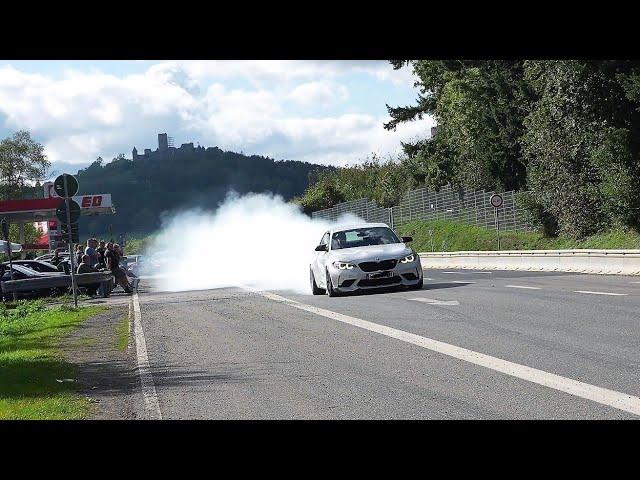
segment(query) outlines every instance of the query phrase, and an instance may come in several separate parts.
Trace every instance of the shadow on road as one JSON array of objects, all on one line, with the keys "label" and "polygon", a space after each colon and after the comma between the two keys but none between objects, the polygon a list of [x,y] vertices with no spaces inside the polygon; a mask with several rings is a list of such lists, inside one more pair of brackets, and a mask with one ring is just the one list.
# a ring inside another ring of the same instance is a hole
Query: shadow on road
[{"label": "shadow on road", "polygon": [[376,295],[394,293],[429,290],[435,290],[440,289],[462,287],[473,283],[472,282],[464,283],[441,282],[439,283],[426,283],[421,290],[410,290],[406,288],[396,287],[392,287],[367,290],[358,290],[354,292],[350,292],[342,295],[344,297],[368,295]]}]

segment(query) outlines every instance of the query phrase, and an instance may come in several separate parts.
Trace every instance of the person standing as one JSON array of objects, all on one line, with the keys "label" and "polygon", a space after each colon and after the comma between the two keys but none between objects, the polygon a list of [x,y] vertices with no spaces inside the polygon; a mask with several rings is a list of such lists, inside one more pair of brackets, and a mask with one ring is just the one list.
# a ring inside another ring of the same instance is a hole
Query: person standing
[{"label": "person standing", "polygon": [[97,246],[97,239],[93,238],[87,239],[87,247],[84,251],[84,254],[89,256],[90,260],[90,266],[95,267],[98,263],[98,254],[96,250]]},{"label": "person standing", "polygon": [[98,265],[102,265],[106,267],[105,255],[106,251],[106,245],[104,240],[99,241],[99,245],[96,249],[97,257],[98,261]]}]

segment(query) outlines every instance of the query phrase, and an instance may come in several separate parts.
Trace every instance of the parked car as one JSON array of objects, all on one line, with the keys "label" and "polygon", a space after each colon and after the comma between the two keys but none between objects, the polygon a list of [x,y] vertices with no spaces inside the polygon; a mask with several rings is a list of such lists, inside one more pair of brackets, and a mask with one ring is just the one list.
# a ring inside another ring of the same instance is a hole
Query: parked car
[{"label": "parked car", "polygon": [[139,273],[140,268],[144,262],[143,255],[129,255],[122,258],[126,258],[126,270],[132,273],[137,276]]},{"label": "parked car", "polygon": [[[22,265],[38,272],[45,273],[49,272],[54,273],[60,272],[56,266],[44,261],[34,260],[14,260],[11,262],[15,265]],[[1,265],[8,266],[9,264],[8,260]]]},{"label": "parked car", "polygon": [[[48,277],[61,275],[65,274],[58,272],[48,272],[46,273],[38,272],[22,265],[13,264],[12,269],[7,265],[2,264],[0,266],[0,280],[2,282],[11,280],[11,270],[13,271],[13,280],[17,280]],[[31,291],[21,292],[16,293],[17,297],[22,298],[31,298],[63,294],[67,292],[67,287],[54,287],[48,288],[35,289]],[[9,300],[13,298],[13,294],[6,294],[2,293],[3,301]]]},{"label": "parked car", "polygon": [[310,266],[310,281],[312,293],[318,295],[326,292],[331,297],[361,289],[374,289],[383,287],[402,286],[412,289],[421,289],[423,285],[423,272],[420,259],[416,252],[405,244],[412,241],[411,237],[399,237],[384,223],[369,223],[327,230],[315,250]]}]

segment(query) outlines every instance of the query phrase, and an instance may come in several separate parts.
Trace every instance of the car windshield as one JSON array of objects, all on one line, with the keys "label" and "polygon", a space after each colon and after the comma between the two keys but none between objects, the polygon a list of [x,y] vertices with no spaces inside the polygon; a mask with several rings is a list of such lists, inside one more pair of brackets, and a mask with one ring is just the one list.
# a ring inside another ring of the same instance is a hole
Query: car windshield
[{"label": "car windshield", "polygon": [[399,243],[400,241],[393,231],[387,227],[367,227],[334,232],[332,237],[331,246],[332,250],[358,247]]},{"label": "car windshield", "polygon": [[18,272],[28,275],[38,275],[39,273],[32,269],[22,265],[18,264],[13,264],[13,269]]}]

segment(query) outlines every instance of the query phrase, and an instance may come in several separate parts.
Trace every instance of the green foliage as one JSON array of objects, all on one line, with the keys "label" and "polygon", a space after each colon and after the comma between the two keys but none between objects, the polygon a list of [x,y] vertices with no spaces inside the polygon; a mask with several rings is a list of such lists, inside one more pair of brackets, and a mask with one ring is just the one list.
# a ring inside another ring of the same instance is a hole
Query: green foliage
[{"label": "green foliage", "polygon": [[[495,231],[469,225],[444,221],[415,221],[402,226],[398,230],[401,235],[408,235],[413,237],[412,247],[419,252],[444,251],[497,251],[497,239]],[[522,232],[500,232],[501,250],[538,250],[561,249],[640,249],[640,234],[632,230],[620,228],[611,230],[577,240],[572,237],[563,236],[550,238],[539,232],[526,233]]]},{"label": "green foliage", "polygon": [[524,156],[527,162],[528,185],[539,206],[557,222],[559,234],[582,238],[617,224],[637,227],[640,192],[638,162],[640,117],[638,113],[638,102],[629,98],[628,80],[640,66],[628,62],[596,61],[537,61],[526,63],[525,76],[539,98],[525,120],[526,132],[522,139]]},{"label": "green foliage", "polygon": [[51,164],[44,153],[44,146],[32,140],[29,132],[22,130],[15,133],[12,137],[3,139],[0,143],[0,199],[4,200],[26,198],[31,187],[31,182],[43,181]]},{"label": "green foliage", "polygon": [[100,312],[104,307],[89,307],[70,312],[59,309],[44,310],[42,302],[21,302],[14,310],[10,320],[3,315],[0,319],[0,419],[72,419],[83,418],[89,411],[89,402],[82,396],[76,393],[75,373],[72,365],[64,361],[58,350],[60,339],[90,316]]},{"label": "green foliage", "polygon": [[471,189],[510,190],[524,188],[526,175],[519,139],[523,133],[523,121],[532,98],[531,90],[524,79],[523,61],[410,61],[421,92],[416,108],[386,106],[392,119],[385,127],[394,130],[398,124],[420,118],[427,113],[437,120],[438,132],[433,138],[404,145],[405,153],[412,158],[411,165],[421,171],[417,178],[425,179],[422,183],[437,189],[446,183]]},{"label": "green foliage", "polygon": [[403,164],[390,159],[381,160],[375,154],[370,158],[366,159],[363,163],[334,170],[317,173],[302,197],[298,197],[295,201],[300,204],[307,213],[324,208],[328,208],[337,203],[366,197],[385,207],[396,204],[400,199],[402,195],[412,184],[412,180]]},{"label": "green foliage", "polygon": [[124,315],[121,319],[116,326],[117,343],[116,344],[118,350],[123,351],[127,349],[129,340],[129,319],[128,315]]}]

